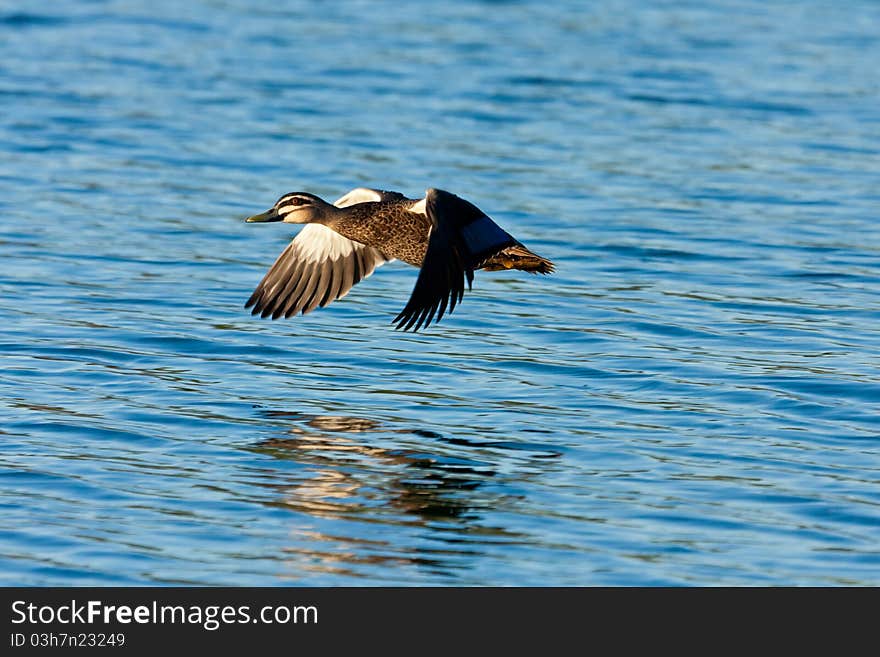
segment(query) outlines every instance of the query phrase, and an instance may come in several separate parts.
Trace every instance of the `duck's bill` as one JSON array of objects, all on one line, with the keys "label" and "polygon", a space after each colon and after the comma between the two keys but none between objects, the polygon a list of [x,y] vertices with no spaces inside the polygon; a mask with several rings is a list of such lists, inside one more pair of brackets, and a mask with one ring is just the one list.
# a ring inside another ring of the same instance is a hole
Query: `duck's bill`
[{"label": "duck's bill", "polygon": [[262,213],[246,218],[245,222],[275,222],[282,221],[282,217],[278,214],[274,208]]}]

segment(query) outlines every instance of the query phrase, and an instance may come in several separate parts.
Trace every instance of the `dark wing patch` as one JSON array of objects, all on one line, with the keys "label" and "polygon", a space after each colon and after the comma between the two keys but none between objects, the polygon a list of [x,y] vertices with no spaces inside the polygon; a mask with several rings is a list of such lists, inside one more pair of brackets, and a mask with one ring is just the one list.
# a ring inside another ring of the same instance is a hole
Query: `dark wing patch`
[{"label": "dark wing patch", "polygon": [[451,314],[463,297],[465,278],[471,289],[475,268],[482,260],[517,242],[474,205],[448,192],[432,189],[426,194],[426,213],[432,224],[426,254],[411,296],[406,305],[393,321],[398,329],[416,331],[442,319],[447,310]]}]

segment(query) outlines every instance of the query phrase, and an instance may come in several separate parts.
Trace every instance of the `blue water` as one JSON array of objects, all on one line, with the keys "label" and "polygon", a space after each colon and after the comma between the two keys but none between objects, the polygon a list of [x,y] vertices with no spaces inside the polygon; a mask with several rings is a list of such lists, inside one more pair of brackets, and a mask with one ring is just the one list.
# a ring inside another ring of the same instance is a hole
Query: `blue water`
[{"label": "blue water", "polygon": [[[0,4],[0,583],[34,585],[220,584],[279,585],[880,585],[880,5],[874,2],[444,2],[433,3],[70,0]],[[412,290],[417,271],[399,262],[384,266],[342,301],[305,317],[275,322],[252,318],[242,305],[296,228],[241,222],[288,191],[309,191],[332,199],[361,184],[413,194],[438,186],[470,199],[559,269],[553,277],[478,272],[474,289],[452,316],[419,335],[395,333],[390,324]]]}]

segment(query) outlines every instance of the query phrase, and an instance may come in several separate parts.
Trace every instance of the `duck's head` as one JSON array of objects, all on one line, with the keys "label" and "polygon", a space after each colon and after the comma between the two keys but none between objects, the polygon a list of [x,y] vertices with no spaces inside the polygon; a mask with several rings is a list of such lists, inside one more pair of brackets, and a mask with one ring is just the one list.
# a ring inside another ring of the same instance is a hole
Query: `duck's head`
[{"label": "duck's head", "polygon": [[319,222],[327,216],[332,206],[319,197],[305,192],[296,192],[283,195],[270,210],[247,218],[245,222],[276,222],[280,221],[299,224],[315,222]]}]

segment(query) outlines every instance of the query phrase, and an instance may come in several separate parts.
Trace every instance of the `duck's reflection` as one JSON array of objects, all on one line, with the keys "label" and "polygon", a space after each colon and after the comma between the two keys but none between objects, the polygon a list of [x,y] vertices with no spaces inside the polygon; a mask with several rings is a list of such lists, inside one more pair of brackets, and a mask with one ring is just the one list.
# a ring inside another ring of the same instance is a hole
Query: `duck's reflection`
[{"label": "duck's reflection", "polygon": [[[306,415],[281,411],[262,411],[267,418],[291,422],[284,434],[258,443],[253,449],[280,459],[291,459],[304,467],[283,484],[270,484],[279,492],[275,504],[320,520],[294,530],[296,542],[287,550],[294,578],[299,571],[364,575],[363,568],[373,565],[411,564],[445,576],[463,556],[480,552],[478,544],[488,539],[516,541],[518,536],[499,527],[487,527],[482,521],[486,512],[499,504],[504,495],[486,490],[485,484],[497,475],[491,464],[461,456],[461,447],[450,445],[439,434],[418,430],[385,427],[373,420],[355,417]],[[380,434],[409,434],[385,440]]]},{"label": "duck's reflection", "polygon": [[268,417],[289,419],[294,423],[285,436],[265,440],[254,448],[259,451],[313,466],[302,480],[284,490],[282,503],[297,510],[337,517],[349,517],[374,508],[376,503],[413,515],[411,522],[468,517],[475,520],[480,516],[481,501],[467,495],[496,474],[489,464],[431,452],[430,447],[390,449],[345,435],[375,432],[411,434],[423,441],[426,436],[442,442],[442,436],[430,432],[383,428],[378,422],[364,418],[337,416],[310,416],[279,411],[266,411]]}]

